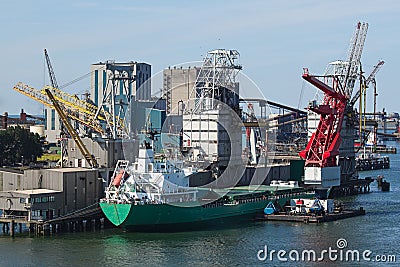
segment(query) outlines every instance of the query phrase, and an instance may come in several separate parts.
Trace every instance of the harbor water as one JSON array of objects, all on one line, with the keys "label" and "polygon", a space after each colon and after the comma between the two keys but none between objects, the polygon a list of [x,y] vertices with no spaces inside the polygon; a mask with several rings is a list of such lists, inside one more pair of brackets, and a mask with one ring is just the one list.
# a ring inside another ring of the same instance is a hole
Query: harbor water
[{"label": "harbor water", "polygon": [[[386,180],[391,183],[390,192],[381,192],[378,188],[376,182],[372,183],[370,193],[341,199],[346,208],[358,208],[362,206],[366,211],[366,215],[327,223],[315,224],[275,222],[250,222],[228,225],[222,228],[198,231],[171,233],[133,233],[125,232],[121,229],[108,229],[94,232],[68,233],[42,237],[34,237],[18,236],[14,238],[0,236],[0,266],[311,266],[323,265],[336,266],[398,266],[400,259],[400,247],[398,243],[400,232],[399,218],[400,210],[400,154],[389,155],[391,162],[391,169],[360,172],[360,177],[383,175]],[[306,259],[302,260],[302,252],[311,250],[316,252],[316,260],[310,262]],[[359,252],[359,259],[344,256],[349,250]],[[399,151],[400,145],[392,142],[387,145],[396,145]],[[329,256],[329,249],[338,251]],[[294,251],[300,254],[297,259]],[[278,256],[279,249],[283,252]],[[363,253],[368,254],[363,259]],[[320,252],[327,250],[325,254]]]}]

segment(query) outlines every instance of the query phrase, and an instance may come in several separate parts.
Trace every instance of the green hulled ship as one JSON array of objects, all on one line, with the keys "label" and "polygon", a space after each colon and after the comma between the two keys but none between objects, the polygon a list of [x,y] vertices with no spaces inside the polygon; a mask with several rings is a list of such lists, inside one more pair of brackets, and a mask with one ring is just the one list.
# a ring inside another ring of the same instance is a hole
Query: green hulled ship
[{"label": "green hulled ship", "polygon": [[177,162],[172,163],[167,160],[155,160],[152,148],[143,146],[139,151],[139,155],[136,161],[132,165],[127,161],[118,161],[111,181],[105,192],[107,196],[101,200],[100,206],[104,214],[114,225],[123,227],[129,230],[180,230],[186,228],[197,228],[204,225],[213,225],[219,222],[231,221],[235,218],[242,217],[252,218],[256,213],[262,213],[265,207],[271,202],[276,206],[284,207],[292,199],[297,198],[312,197],[311,193],[302,188],[286,186],[268,186],[246,187],[223,189],[197,188],[189,187],[189,178],[197,172],[194,168],[185,168]]},{"label": "green hulled ship", "polygon": [[[204,226],[211,226],[222,223],[236,221],[241,218],[248,220],[253,219],[256,214],[261,214],[270,201],[279,207],[287,206],[291,199],[302,198],[309,198],[313,196],[312,192],[307,192],[303,189],[299,188],[290,188],[276,190],[276,188],[265,186],[250,192],[248,188],[237,188],[230,190],[225,194],[220,190],[217,191],[222,197],[216,200],[205,199],[198,201],[167,203],[146,203],[142,202],[130,203],[121,203],[110,201],[103,201],[100,205],[105,215],[114,225],[123,227],[128,230],[140,231],[153,230],[157,231],[170,230],[197,229]],[[204,192],[204,198],[208,194]]]}]

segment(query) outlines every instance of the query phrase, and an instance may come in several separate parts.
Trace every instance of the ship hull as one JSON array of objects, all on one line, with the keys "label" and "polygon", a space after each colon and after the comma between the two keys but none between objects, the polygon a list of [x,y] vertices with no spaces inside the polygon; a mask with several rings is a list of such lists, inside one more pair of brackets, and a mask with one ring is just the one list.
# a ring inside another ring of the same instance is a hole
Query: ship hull
[{"label": "ship hull", "polygon": [[[213,204],[186,206],[166,204],[155,204],[139,205],[116,203],[108,203],[104,202],[100,204],[104,214],[115,226],[121,226],[127,230],[134,231],[176,231],[197,229],[209,226],[215,226],[229,222],[233,223],[254,218],[254,214],[261,214],[270,201],[277,201],[282,208],[291,198],[290,196],[281,196],[275,199],[252,199],[242,200],[241,203],[235,205],[231,204]],[[307,197],[305,195],[296,197]]]}]

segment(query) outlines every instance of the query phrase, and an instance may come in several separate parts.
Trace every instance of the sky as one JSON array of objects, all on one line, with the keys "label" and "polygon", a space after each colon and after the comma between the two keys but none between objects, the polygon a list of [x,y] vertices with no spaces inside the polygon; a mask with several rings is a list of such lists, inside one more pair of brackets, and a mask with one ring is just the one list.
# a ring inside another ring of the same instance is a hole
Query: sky
[{"label": "sky", "polygon": [[[244,74],[254,81],[268,100],[303,109],[315,95],[316,89],[304,82],[301,77],[304,66],[313,74],[323,74],[327,64],[332,61],[346,58],[351,37],[358,21],[370,23],[362,58],[362,65],[367,75],[380,60],[386,61],[376,77],[378,94],[378,110],[399,111],[397,64],[400,60],[400,35],[397,28],[400,24],[400,0],[313,1],[309,0],[256,1],[218,0],[186,1],[135,1],[131,0],[109,1],[27,1],[0,1],[0,113],[18,114],[22,107],[28,114],[42,114],[42,105],[13,90],[13,86],[20,81],[39,89],[49,83],[43,50],[47,48],[59,85],[64,85],[90,72],[90,64],[106,60],[147,62],[152,65],[153,75],[168,67],[185,62],[201,61],[208,51],[219,48],[238,50]],[[69,93],[82,93],[90,88],[90,79],[86,78],[63,89]],[[372,94],[367,96],[371,103]],[[372,111],[372,104],[367,108]]]}]

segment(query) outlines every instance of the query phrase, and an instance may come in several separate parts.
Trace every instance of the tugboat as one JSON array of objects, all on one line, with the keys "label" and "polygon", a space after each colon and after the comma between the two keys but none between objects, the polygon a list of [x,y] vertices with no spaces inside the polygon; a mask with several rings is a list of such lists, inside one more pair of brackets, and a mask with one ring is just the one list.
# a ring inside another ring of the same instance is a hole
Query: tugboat
[{"label": "tugboat", "polygon": [[120,226],[127,230],[138,231],[180,231],[184,229],[197,229],[204,226],[211,226],[217,223],[225,222],[240,216],[247,216],[250,220],[256,213],[262,213],[270,202],[282,207],[293,198],[313,198],[314,193],[303,188],[262,186],[257,188],[235,188],[217,189],[193,187],[189,187],[189,179],[198,171],[193,168],[184,168],[183,166],[165,159],[156,160],[151,146],[146,143],[139,148],[139,155],[136,161],[132,164],[125,160],[119,160],[109,185],[105,190],[106,196],[100,203],[100,207],[107,218],[116,226]]}]

